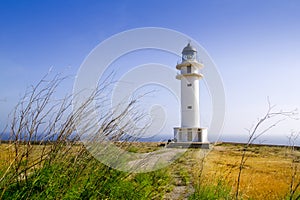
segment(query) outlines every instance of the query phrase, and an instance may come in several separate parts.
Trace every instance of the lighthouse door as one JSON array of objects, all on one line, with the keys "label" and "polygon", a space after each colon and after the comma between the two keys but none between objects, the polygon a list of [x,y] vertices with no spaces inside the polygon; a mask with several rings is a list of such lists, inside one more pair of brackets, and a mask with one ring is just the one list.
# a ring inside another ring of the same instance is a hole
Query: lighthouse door
[{"label": "lighthouse door", "polygon": [[188,141],[192,141],[193,137],[192,139],[192,131],[188,131],[187,139]]},{"label": "lighthouse door", "polygon": [[202,140],[202,134],[201,130],[202,129],[198,130],[198,141],[201,142]]}]

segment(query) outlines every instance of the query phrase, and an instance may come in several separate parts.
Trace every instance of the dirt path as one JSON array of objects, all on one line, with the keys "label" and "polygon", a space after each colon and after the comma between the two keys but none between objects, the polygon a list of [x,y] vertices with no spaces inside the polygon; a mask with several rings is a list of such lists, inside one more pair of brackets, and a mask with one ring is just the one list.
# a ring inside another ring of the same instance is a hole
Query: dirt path
[{"label": "dirt path", "polygon": [[174,163],[173,172],[172,170],[173,184],[172,182],[174,189],[163,198],[166,200],[184,200],[188,199],[189,196],[194,193],[193,181],[194,179],[193,175],[193,171],[201,162],[201,158],[203,158],[203,150],[199,149],[190,149],[192,150],[188,150],[184,156],[180,158],[179,159],[175,165]]},{"label": "dirt path", "polygon": [[172,191],[166,195],[164,199],[167,200],[183,200],[188,199],[188,198],[194,191],[194,189],[191,183],[186,183],[183,179],[178,173],[174,173],[173,175],[175,183],[174,182],[174,187]]}]

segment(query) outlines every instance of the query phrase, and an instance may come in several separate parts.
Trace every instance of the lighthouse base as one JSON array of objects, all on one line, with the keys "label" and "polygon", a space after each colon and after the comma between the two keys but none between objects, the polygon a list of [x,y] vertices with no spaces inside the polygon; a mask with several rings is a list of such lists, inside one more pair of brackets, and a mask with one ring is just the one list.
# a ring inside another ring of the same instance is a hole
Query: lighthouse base
[{"label": "lighthouse base", "polygon": [[165,146],[168,148],[195,148],[208,149],[210,148],[210,144],[209,143],[197,142],[172,142],[174,143],[170,143]]},{"label": "lighthouse base", "polygon": [[179,143],[184,142],[190,143],[192,142],[209,143],[207,137],[207,128],[203,128],[193,127],[189,128],[184,127],[184,128],[179,127],[175,127],[174,130],[174,141]]}]

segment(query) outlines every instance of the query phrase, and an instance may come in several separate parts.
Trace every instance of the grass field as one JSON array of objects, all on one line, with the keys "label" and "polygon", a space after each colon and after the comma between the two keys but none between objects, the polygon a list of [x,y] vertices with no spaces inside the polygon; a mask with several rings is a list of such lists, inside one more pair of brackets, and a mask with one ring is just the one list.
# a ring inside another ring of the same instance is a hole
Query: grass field
[{"label": "grass field", "polygon": [[[160,170],[151,173],[133,174],[122,173],[115,170],[111,170],[90,156],[84,150],[84,146],[78,145],[70,148],[64,147],[59,150],[63,153],[57,155],[58,159],[53,161],[51,165],[45,165],[46,160],[39,163],[40,157],[52,149],[51,145],[32,145],[29,156],[18,163],[21,170],[23,166],[31,166],[38,162],[34,167],[27,171],[28,180],[23,180],[21,175],[13,177],[16,163],[14,146],[7,144],[0,144],[0,167],[0,194],[2,198],[7,197],[14,199],[36,199],[46,197],[69,199],[80,199],[86,195],[92,198],[123,199],[129,198],[138,199],[234,199],[237,181],[237,176],[240,169],[240,162],[243,149],[243,145],[223,144],[213,146],[211,150],[190,149],[181,157],[169,166]],[[246,151],[246,164],[242,170],[239,199],[289,199],[290,190],[300,181],[299,151],[293,151],[286,147],[251,146]],[[164,147],[157,147],[157,143],[133,143],[124,147],[130,152],[147,152],[156,150]],[[66,175],[76,173],[71,183]],[[10,192],[17,193],[21,194],[9,196]],[[299,195],[299,188],[294,196]],[[88,190],[89,196],[83,192]],[[73,161],[75,155],[77,162]],[[68,156],[62,157],[67,152]],[[18,151],[22,151],[22,145]],[[39,183],[38,187],[34,184]]]},{"label": "grass field", "polygon": [[[294,170],[296,170],[295,182],[300,182],[298,169],[300,164],[293,158],[299,156],[299,152],[291,152],[288,148],[280,147],[255,146],[248,149],[246,164],[242,172],[241,185],[241,190],[242,196],[246,199],[250,198],[259,199],[284,199],[289,192]],[[213,150],[207,156],[204,169],[204,173],[208,179],[216,177],[214,180],[218,180],[220,176],[234,190],[240,163],[243,146],[221,145],[222,146],[215,146]]]}]

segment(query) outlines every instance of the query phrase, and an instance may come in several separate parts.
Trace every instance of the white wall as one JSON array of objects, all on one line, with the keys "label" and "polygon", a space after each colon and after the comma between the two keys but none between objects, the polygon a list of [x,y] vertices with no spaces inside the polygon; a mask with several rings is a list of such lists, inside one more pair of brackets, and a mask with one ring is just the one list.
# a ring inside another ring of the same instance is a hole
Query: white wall
[{"label": "white wall", "polygon": [[[200,127],[199,102],[199,82],[198,77],[194,76],[186,76],[181,79],[181,127]],[[192,108],[188,110],[188,106],[192,106]],[[193,84],[189,87],[188,84]]]}]

